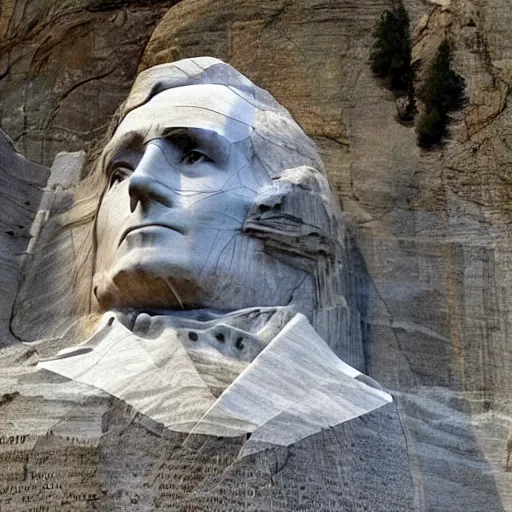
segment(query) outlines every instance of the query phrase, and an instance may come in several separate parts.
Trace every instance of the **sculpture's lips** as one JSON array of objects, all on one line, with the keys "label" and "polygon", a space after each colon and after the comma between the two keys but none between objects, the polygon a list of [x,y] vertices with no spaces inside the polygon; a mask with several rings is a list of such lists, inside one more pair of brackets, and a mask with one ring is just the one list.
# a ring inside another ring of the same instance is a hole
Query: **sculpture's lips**
[{"label": "sculpture's lips", "polygon": [[137,230],[149,227],[161,227],[183,234],[183,232],[179,229],[177,227],[162,223],[148,223],[146,224],[140,224],[131,226],[124,231],[119,242],[118,247],[124,241],[128,234],[136,230]]}]

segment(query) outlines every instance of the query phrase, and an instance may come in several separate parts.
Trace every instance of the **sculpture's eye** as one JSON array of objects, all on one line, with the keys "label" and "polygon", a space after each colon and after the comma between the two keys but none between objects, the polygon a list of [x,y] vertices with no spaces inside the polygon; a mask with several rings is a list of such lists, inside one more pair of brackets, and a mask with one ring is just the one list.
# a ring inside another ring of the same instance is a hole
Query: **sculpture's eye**
[{"label": "sculpture's eye", "polygon": [[181,159],[181,163],[188,165],[193,165],[204,162],[210,162],[213,160],[203,153],[195,149],[186,152]]},{"label": "sculpture's eye", "polygon": [[117,184],[123,181],[130,176],[134,171],[124,164],[119,164],[114,166],[113,170],[112,170],[109,184],[109,188],[111,188]]}]

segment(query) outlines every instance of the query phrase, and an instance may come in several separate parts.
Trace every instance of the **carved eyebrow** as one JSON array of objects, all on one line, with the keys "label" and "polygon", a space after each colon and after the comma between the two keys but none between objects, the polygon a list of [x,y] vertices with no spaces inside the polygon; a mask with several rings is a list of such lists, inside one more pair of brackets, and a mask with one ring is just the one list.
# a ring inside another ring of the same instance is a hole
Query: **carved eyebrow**
[{"label": "carved eyebrow", "polygon": [[177,144],[181,149],[187,149],[193,146],[198,145],[199,142],[198,137],[187,128],[176,128],[165,128],[162,132],[162,137]]},{"label": "carved eyebrow", "polygon": [[112,161],[125,150],[142,151],[144,146],[144,134],[136,132],[128,132],[119,137],[113,137],[108,144],[103,155],[102,168],[103,166],[103,173],[108,174]]}]

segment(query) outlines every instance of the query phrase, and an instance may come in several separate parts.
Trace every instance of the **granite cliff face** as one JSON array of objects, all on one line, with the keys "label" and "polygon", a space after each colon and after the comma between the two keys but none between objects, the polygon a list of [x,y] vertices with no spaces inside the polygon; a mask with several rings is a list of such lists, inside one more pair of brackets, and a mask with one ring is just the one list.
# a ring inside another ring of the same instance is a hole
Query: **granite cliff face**
[{"label": "granite cliff face", "polygon": [[126,96],[131,86],[141,54],[150,35],[158,20],[174,2],[170,1],[139,2],[135,1],[126,2],[87,0],[55,2],[45,0],[31,1],[10,0],[2,3],[0,14],[0,94],[2,98],[2,128],[16,142],[18,150],[29,159],[50,166],[57,151],[65,150],[80,150],[88,147],[94,139],[103,133],[109,116]]},{"label": "granite cliff face", "polygon": [[[413,477],[415,511],[512,511],[511,481],[507,445],[512,416],[512,352],[511,347],[512,223],[512,114],[509,99],[512,83],[512,10],[502,0],[434,2],[404,1],[413,23],[413,57],[419,70],[419,81],[443,38],[454,40],[454,67],[466,80],[469,106],[455,116],[450,138],[444,147],[428,152],[418,149],[414,129],[395,122],[395,98],[372,78],[368,63],[373,24],[388,2],[373,1],[265,0],[254,2],[210,0],[185,0],[170,8],[171,2],[131,2],[122,8],[113,2],[51,3],[5,2],[0,17],[2,128],[14,139],[17,149],[34,162],[49,165],[58,150],[87,149],[102,136],[109,119],[128,90],[137,70],[181,58],[209,55],[226,60],[285,105],[318,146],[353,235],[354,254],[359,270],[370,278],[347,292],[353,302],[361,305],[369,374],[395,394],[407,443],[409,465]],[[376,462],[376,470],[387,470]]]}]

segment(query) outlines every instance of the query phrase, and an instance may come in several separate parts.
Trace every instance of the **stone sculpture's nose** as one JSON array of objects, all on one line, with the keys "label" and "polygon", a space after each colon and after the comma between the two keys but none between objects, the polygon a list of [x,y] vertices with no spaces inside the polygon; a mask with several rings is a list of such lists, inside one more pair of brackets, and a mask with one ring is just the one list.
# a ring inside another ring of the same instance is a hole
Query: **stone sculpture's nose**
[{"label": "stone sculpture's nose", "polygon": [[[130,209],[133,214],[139,203],[143,211],[146,211],[152,203],[159,203],[167,207],[171,207],[173,203],[172,190],[167,182],[171,177],[172,171],[163,151],[157,141],[148,143],[143,157],[131,177],[129,183]],[[157,178],[161,175],[166,177],[165,184]]]}]

